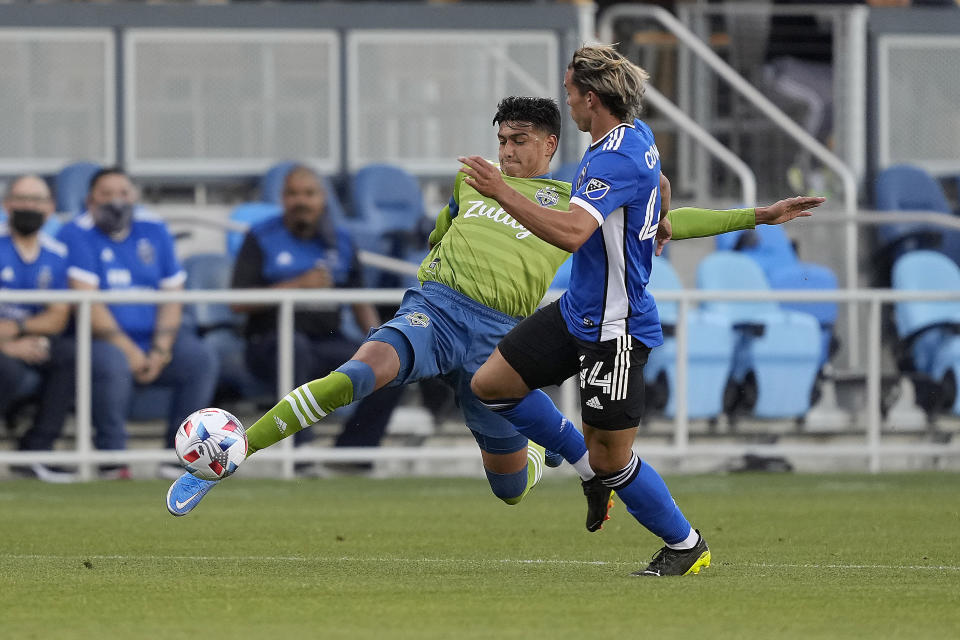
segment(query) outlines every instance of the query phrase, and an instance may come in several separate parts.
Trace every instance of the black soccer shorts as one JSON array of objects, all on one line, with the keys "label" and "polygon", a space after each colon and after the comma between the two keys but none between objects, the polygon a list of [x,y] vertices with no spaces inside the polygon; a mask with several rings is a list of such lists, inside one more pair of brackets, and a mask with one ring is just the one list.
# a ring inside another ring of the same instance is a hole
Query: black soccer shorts
[{"label": "black soccer shorts", "polygon": [[553,302],[522,321],[501,340],[498,347],[505,360],[517,371],[529,388],[536,389],[555,384],[560,384],[568,378],[579,373],[581,416],[584,424],[602,430],[620,430],[638,426],[643,413],[645,388],[643,370],[651,349],[631,336],[625,336],[601,342],[583,341],[570,334],[564,321],[557,302]]}]

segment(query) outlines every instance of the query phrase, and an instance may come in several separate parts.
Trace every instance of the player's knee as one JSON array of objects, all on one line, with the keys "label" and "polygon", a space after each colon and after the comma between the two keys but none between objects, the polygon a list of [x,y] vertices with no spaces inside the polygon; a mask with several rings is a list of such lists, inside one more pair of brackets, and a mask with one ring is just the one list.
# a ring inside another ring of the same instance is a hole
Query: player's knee
[{"label": "player's knee", "polygon": [[471,390],[474,395],[481,400],[491,400],[496,399],[495,390],[487,381],[487,377],[483,371],[478,371],[473,376],[470,383]]},{"label": "player's knee", "polygon": [[527,469],[522,470],[514,473],[498,474],[487,470],[486,473],[491,490],[495,496],[510,505],[518,504],[522,499],[527,487]]}]

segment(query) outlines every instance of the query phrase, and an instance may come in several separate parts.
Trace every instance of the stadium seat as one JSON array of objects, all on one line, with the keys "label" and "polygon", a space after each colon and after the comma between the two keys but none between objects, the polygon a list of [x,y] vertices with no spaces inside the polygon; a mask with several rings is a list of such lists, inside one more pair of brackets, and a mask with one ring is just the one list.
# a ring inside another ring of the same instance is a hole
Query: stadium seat
[{"label": "stadium seat", "polygon": [[552,179],[559,180],[572,183],[576,176],[576,172],[579,166],[579,161],[575,161],[562,164],[556,170],[552,172]]},{"label": "stadium seat", "polygon": [[101,169],[101,166],[90,162],[77,162],[64,167],[54,176],[53,187],[56,208],[58,212],[72,216],[84,211],[90,182],[94,174]]},{"label": "stadium seat", "polygon": [[557,271],[553,280],[550,285],[549,289],[555,289],[562,290],[568,288],[571,274],[572,264],[572,257],[568,257],[560,266]]},{"label": "stadium seat", "polygon": [[[752,302],[712,302],[704,304],[703,309],[725,316],[737,332],[734,360],[731,372],[729,396],[725,401],[726,409],[733,414],[744,409],[761,418],[800,418],[810,407],[811,397],[821,360],[821,332],[817,319],[809,313],[784,310],[774,301]],[[720,251],[708,256],[698,265],[697,276],[698,288],[710,290],[741,290],[764,291],[771,289],[761,267],[752,259],[736,252]]]},{"label": "stadium seat", "polygon": [[292,161],[284,161],[272,165],[261,177],[258,186],[260,201],[270,203],[277,204],[281,204],[284,184],[287,174],[299,163]]},{"label": "stadium seat", "polygon": [[[351,179],[351,197],[356,220],[351,222],[354,240],[361,249],[418,263],[422,260],[426,246],[425,220],[423,196],[417,179],[402,168],[384,164],[374,164],[361,168]],[[415,286],[415,277],[397,278],[390,274],[381,274],[375,268],[367,268],[367,283],[371,286]]]},{"label": "stadium seat", "polygon": [[[957,391],[957,383],[960,378],[960,300],[937,302],[896,302],[894,314],[897,333],[901,341],[899,348],[901,370],[921,374],[913,376],[919,404],[929,413],[947,409],[960,416],[960,395]],[[895,289],[930,291],[960,291],[960,267],[939,252],[918,250],[902,255],[893,266],[892,284]]]},{"label": "stadium seat", "polygon": [[[882,170],[877,177],[874,186],[875,207],[882,211],[930,211],[944,213],[951,213],[949,204],[941,186],[934,177],[921,168],[907,165],[895,165]],[[877,254],[881,277],[880,284],[886,284],[891,265],[903,254],[914,249],[937,249],[943,244],[944,228],[922,223],[902,223],[876,226]]]},{"label": "stadium seat", "polygon": [[[250,226],[274,216],[280,215],[283,211],[278,204],[263,202],[250,202],[237,205],[231,211],[229,217],[230,221]],[[246,231],[228,230],[226,238],[227,253],[231,256],[235,256],[242,244]]]},{"label": "stadium seat", "polygon": [[769,277],[772,272],[781,266],[796,263],[798,259],[792,243],[780,225],[760,225],[754,229],[736,231],[722,234],[715,236],[716,250],[721,251],[737,251],[751,257],[762,267],[765,274]]},{"label": "stadium seat", "polygon": [[[687,385],[687,416],[692,419],[708,419],[718,417],[723,411],[724,390],[731,371],[734,343],[734,334],[730,321],[719,314],[690,309],[687,318],[688,354]],[[644,372],[648,386],[651,409],[661,410],[668,418],[676,415],[676,355],[677,343],[674,333],[678,318],[677,302],[657,302],[664,331],[664,344],[651,350]],[[649,289],[656,299],[657,292],[683,289],[680,281],[670,262],[661,257],[654,257]]]},{"label": "stadium seat", "polygon": [[[774,269],[769,275],[770,284],[773,289],[815,290],[834,290],[838,288],[837,277],[830,268],[822,265],[797,261],[791,264],[786,264]],[[779,303],[782,309],[809,313],[818,320],[821,330],[821,366],[825,365],[836,350],[838,345],[835,331],[838,309],[837,303],[828,301],[810,302],[784,302]]]},{"label": "stadium seat", "polygon": [[[245,343],[241,333],[245,317],[232,311],[228,304],[214,303],[202,303],[189,306],[187,310],[200,336],[217,355],[220,365],[218,392],[242,398],[268,396],[271,390],[248,371],[245,361]],[[221,290],[230,288],[233,264],[232,256],[216,253],[201,253],[187,257],[182,264],[187,275],[186,286],[187,290]]]}]

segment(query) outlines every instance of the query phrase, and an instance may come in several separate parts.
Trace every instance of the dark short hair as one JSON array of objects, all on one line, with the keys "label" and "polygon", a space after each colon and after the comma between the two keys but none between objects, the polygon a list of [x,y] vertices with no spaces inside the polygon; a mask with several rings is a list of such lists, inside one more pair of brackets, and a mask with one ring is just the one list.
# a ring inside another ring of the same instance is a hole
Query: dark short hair
[{"label": "dark short hair", "polygon": [[129,176],[125,170],[117,165],[112,167],[105,167],[96,171],[91,178],[88,187],[88,195],[92,192],[101,178],[111,175],[120,175],[129,178]]},{"label": "dark short hair", "polygon": [[549,134],[555,135],[559,139],[561,131],[561,115],[556,101],[548,98],[510,96],[500,101],[492,124],[497,125],[506,122],[519,122],[526,123]]}]

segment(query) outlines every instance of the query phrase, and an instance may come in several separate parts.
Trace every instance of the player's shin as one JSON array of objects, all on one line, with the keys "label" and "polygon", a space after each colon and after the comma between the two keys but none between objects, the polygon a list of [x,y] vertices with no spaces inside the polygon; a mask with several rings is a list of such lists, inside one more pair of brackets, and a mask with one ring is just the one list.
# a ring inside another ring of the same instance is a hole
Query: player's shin
[{"label": "player's shin", "polygon": [[583,479],[589,479],[594,475],[589,466],[586,446],[582,435],[564,415],[558,410],[549,397],[542,390],[534,390],[521,400],[504,400],[484,402],[485,405],[512,423],[517,430],[532,441],[559,454],[576,469]]},{"label": "player's shin", "polygon": [[315,423],[336,409],[351,403],[355,396],[353,384],[350,377],[339,371],[335,371],[325,377],[300,386],[289,393],[274,407],[247,429],[249,447],[247,456],[272,445]]},{"label": "player's shin", "polygon": [[679,549],[694,545],[698,536],[691,536],[692,528],[678,507],[662,479],[653,467],[633,454],[627,466],[616,473],[601,477],[604,485],[614,490],[631,514],[644,526],[656,535],[662,538],[670,547]]},{"label": "player's shin", "polygon": [[544,447],[531,442],[527,448],[527,463],[526,468],[516,472],[503,474],[485,470],[492,491],[495,495],[506,503],[512,505],[518,504],[532,489],[541,480],[544,464]]}]

